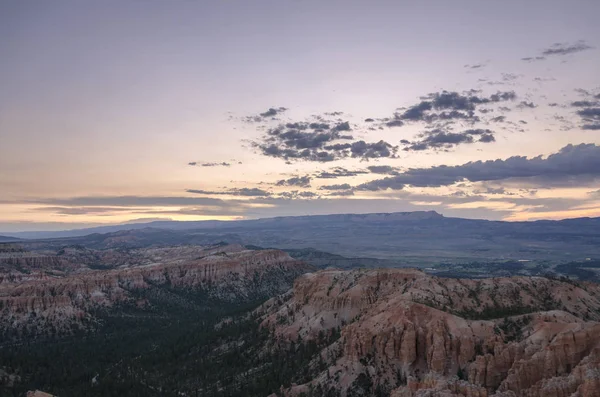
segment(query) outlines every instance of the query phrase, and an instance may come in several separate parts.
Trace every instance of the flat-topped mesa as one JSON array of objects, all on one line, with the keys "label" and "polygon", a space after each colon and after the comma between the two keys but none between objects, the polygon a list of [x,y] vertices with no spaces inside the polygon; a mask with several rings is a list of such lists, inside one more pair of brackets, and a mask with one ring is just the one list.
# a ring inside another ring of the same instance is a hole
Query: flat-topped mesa
[{"label": "flat-topped mesa", "polygon": [[328,367],[325,372],[317,373],[311,382],[286,390],[287,395],[295,396],[312,389],[328,390],[332,388],[344,395],[367,384],[386,390],[396,397],[445,395],[450,396],[563,396],[578,392],[578,396],[599,396],[592,391],[600,378],[597,364],[600,352],[600,286],[593,284],[577,284],[537,277],[533,278],[522,277],[469,280],[437,278],[412,269],[384,269],[386,270],[323,271],[303,275],[297,279],[292,292],[267,302],[263,307],[263,326],[271,328],[280,340],[313,340],[323,343],[322,337],[338,329],[340,337],[323,349],[320,355]]},{"label": "flat-topped mesa", "polygon": [[91,319],[90,311],[95,308],[112,306],[116,303],[135,301],[132,291],[166,287],[177,289],[203,290],[209,298],[227,301],[242,301],[260,299],[287,291],[296,277],[305,272],[315,270],[312,266],[293,259],[284,252],[276,250],[253,251],[241,249],[222,249],[204,250],[185,248],[152,249],[146,256],[153,259],[145,264],[128,268],[81,272],[62,277],[54,277],[46,275],[32,275],[0,284],[0,312],[2,316],[0,327],[17,330],[21,327],[34,327],[43,330],[46,324],[58,329],[68,328],[72,324],[81,325],[82,320]]}]

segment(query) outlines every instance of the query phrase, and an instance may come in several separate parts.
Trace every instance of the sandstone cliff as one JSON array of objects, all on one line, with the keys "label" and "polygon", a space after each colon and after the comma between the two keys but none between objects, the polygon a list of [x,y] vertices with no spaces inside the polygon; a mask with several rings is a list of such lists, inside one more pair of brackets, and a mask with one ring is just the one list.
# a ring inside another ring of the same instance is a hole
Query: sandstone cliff
[{"label": "sandstone cliff", "polygon": [[379,392],[397,397],[422,396],[506,397],[513,396],[568,396],[587,397],[600,395],[600,288],[597,284],[572,283],[542,278],[506,278],[475,280],[444,279],[428,276],[416,270],[396,269],[372,271],[323,271],[302,276],[296,281],[292,292],[267,302],[261,309],[264,317],[263,326],[271,328],[280,341],[317,339],[331,330],[340,329],[340,338],[323,350],[315,361],[326,362],[327,370],[316,371],[312,382],[285,390],[286,395],[339,393],[343,396],[364,395]]},{"label": "sandstone cliff", "polygon": [[247,301],[264,298],[282,293],[290,288],[294,279],[302,273],[313,270],[311,266],[295,260],[282,251],[274,250],[251,251],[239,246],[230,246],[209,248],[194,246],[145,249],[128,256],[136,259],[134,263],[123,264],[122,255],[113,254],[121,264],[117,269],[109,259],[110,253],[98,253],[104,258],[102,264],[110,270],[93,270],[83,267],[71,273],[62,273],[41,271],[26,273],[11,273],[0,276],[0,330],[15,332],[22,330],[36,334],[51,329],[55,332],[67,331],[73,328],[82,328],[94,320],[93,311],[123,303],[142,305],[146,304],[135,292],[165,287],[178,290],[202,291],[210,298],[225,301]]}]

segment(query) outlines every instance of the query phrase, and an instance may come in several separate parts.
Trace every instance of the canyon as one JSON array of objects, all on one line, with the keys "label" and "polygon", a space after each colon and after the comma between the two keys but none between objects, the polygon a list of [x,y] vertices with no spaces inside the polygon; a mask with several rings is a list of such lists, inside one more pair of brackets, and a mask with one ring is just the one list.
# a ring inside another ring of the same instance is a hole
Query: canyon
[{"label": "canyon", "polygon": [[0,330],[18,337],[24,333],[29,336],[52,332],[56,334],[67,333],[77,329],[93,328],[95,320],[93,312],[100,310],[118,309],[119,305],[129,304],[142,308],[149,303],[137,292],[166,288],[178,291],[191,291],[205,294],[207,298],[227,302],[243,302],[263,299],[287,291],[296,277],[315,268],[302,262],[294,260],[282,251],[272,250],[252,251],[238,245],[186,246],[123,250],[95,250],[78,247],[61,248],[57,253],[29,252],[14,246],[6,246],[0,256]]},{"label": "canyon", "polygon": [[340,335],[339,339],[323,348],[311,363],[314,368],[321,368],[308,383],[295,385],[282,391],[286,396],[318,395],[389,395],[394,397],[425,396],[501,397],[524,396],[599,396],[600,385],[600,286],[590,283],[574,283],[544,278],[505,278],[474,280],[443,279],[429,276],[417,270],[391,269],[387,270],[325,271],[300,276],[289,294],[268,301],[260,309],[263,314],[262,326],[270,328],[281,343],[315,340],[337,329]]},{"label": "canyon", "polygon": [[[94,244],[63,244],[56,240],[0,244],[0,391],[41,389],[54,395],[140,395],[211,396],[353,397],[357,396],[428,397],[598,397],[600,388],[600,284],[562,277],[503,277],[471,279],[437,277],[414,268],[354,269],[317,268],[280,250],[224,243],[167,245],[143,243],[155,231],[143,231],[141,236],[129,233],[93,237]],[[327,265],[326,255],[318,258]]]}]

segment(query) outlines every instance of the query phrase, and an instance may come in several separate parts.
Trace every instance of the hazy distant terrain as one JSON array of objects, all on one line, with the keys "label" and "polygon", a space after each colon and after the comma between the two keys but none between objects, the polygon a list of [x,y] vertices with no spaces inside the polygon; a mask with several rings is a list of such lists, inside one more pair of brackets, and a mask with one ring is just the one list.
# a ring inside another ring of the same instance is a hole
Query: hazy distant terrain
[{"label": "hazy distant terrain", "polygon": [[[156,245],[193,244],[213,244],[221,241],[240,244],[283,249],[302,249],[309,248],[350,258],[372,258],[390,260],[393,264],[412,265],[440,264],[445,262],[462,263],[477,261],[542,261],[552,263],[562,263],[600,257],[600,218],[584,218],[556,221],[510,222],[449,218],[432,211],[421,212],[378,214],[352,214],[273,218],[241,221],[173,222],[158,222],[61,232],[25,233],[14,236],[29,238],[41,238],[62,237],[61,239],[27,243],[38,247],[77,244],[92,248],[141,247]],[[85,236],[61,237],[66,234],[89,234]]]},{"label": "hazy distant terrain", "polygon": [[0,234],[0,242],[12,242],[19,241],[19,239],[14,237],[2,236]]}]

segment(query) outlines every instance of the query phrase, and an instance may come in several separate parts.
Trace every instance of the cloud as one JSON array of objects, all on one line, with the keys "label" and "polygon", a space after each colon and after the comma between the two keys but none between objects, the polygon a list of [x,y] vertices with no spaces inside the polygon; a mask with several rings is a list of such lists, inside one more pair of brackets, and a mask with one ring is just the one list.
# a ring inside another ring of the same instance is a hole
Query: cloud
[{"label": "cloud", "polygon": [[1,203],[8,204],[39,204],[59,206],[82,207],[91,206],[108,207],[112,206],[117,207],[132,207],[155,206],[180,206],[191,205],[222,206],[229,205],[225,201],[216,198],[202,197],[182,197],[160,196],[84,196],[82,197],[60,198],[46,198],[30,200],[6,201]]},{"label": "cloud", "polygon": [[595,101],[592,101],[585,100],[581,101],[575,101],[571,103],[571,106],[576,107],[587,107],[600,106],[600,103]]},{"label": "cloud", "polygon": [[32,210],[34,211],[39,212],[49,212],[62,215],[87,215],[94,214],[98,215],[103,214],[108,214],[118,212],[127,212],[131,211],[131,207],[109,207],[87,206],[78,207],[76,206],[72,207],[64,206],[47,206],[43,207],[39,207]]},{"label": "cloud", "polygon": [[518,106],[520,108],[535,108],[537,107],[533,102],[521,101]]},{"label": "cloud", "polygon": [[246,196],[249,197],[266,197],[271,195],[271,193],[262,189],[256,188],[234,188],[223,191],[212,191],[193,189],[187,189],[186,192],[191,193],[197,194],[218,195]]},{"label": "cloud", "polygon": [[525,57],[520,59],[527,62],[541,61],[546,59],[546,57],[542,56],[537,56],[535,57]]},{"label": "cloud", "polygon": [[304,122],[298,122],[282,124],[268,129],[258,142],[252,142],[253,146],[259,149],[262,154],[268,156],[282,158],[287,160],[292,159],[298,159],[312,161],[318,161],[325,162],[334,160],[341,155],[333,151],[324,150],[324,146],[337,141],[352,140],[354,136],[341,134],[342,131],[351,131],[350,125],[347,121],[335,124],[332,128],[328,123]]},{"label": "cloud", "polygon": [[270,120],[276,120],[276,116],[280,115],[288,110],[288,108],[282,107],[272,107],[267,110],[256,115],[248,116],[242,118],[243,121],[249,123],[259,123],[264,122]]},{"label": "cloud", "polygon": [[515,91],[498,92],[489,96],[478,95],[478,91],[474,90],[470,90],[462,94],[457,92],[447,91],[442,91],[438,93],[431,93],[424,97],[422,101],[412,106],[401,112],[396,112],[392,118],[383,119],[381,125],[387,127],[400,127],[408,123],[412,123],[421,122],[429,125],[441,122],[449,123],[456,121],[461,121],[468,122],[472,124],[481,121],[481,116],[474,112],[479,111],[482,115],[489,112],[493,109],[477,109],[482,105],[488,105],[506,101],[511,101],[517,98]]},{"label": "cloud", "polygon": [[341,197],[352,196],[354,195],[354,191],[351,189],[349,190],[335,190],[329,193],[327,196],[336,196]]},{"label": "cloud", "polygon": [[312,177],[308,176],[296,176],[291,178],[277,181],[276,184],[278,186],[291,186],[306,187],[310,187]]},{"label": "cloud", "polygon": [[370,166],[366,168],[372,173],[379,174],[397,174],[398,172],[398,168],[396,167],[391,166],[387,165],[382,165],[378,166]]},{"label": "cloud", "polygon": [[189,162],[188,165],[192,166],[211,167],[219,167],[217,166],[230,167],[231,165],[231,163],[225,162],[211,162],[203,163],[193,162]]},{"label": "cloud", "polygon": [[597,123],[593,124],[584,124],[581,128],[585,130],[600,130],[600,123]]},{"label": "cloud", "polygon": [[326,146],[325,149],[335,151],[339,157],[348,157],[365,159],[366,160],[374,158],[391,158],[396,157],[398,147],[381,140],[375,143],[368,143],[362,140],[346,144],[338,144]]},{"label": "cloud", "polygon": [[471,144],[475,142],[490,143],[495,141],[494,132],[488,129],[469,129],[459,133],[449,132],[437,129],[425,132],[419,135],[422,139],[410,143],[402,150],[409,151],[419,151],[431,149],[450,149],[461,144]]},{"label": "cloud", "polygon": [[329,185],[325,185],[320,187],[319,190],[350,190],[352,186],[347,183],[344,184],[339,184]]},{"label": "cloud", "polygon": [[594,47],[588,45],[583,41],[579,41],[573,44],[565,43],[555,43],[550,47],[542,51],[542,56],[554,56],[556,55],[561,56],[575,53],[591,49]]},{"label": "cloud", "polygon": [[257,141],[250,142],[252,146],[256,148],[265,156],[280,158],[287,160],[299,160],[321,162],[327,162],[349,157],[366,160],[371,158],[394,157],[398,148],[384,141],[369,143],[364,141],[344,142],[354,140],[354,136],[346,134],[353,129],[348,121],[340,121],[333,124],[325,122],[298,122],[282,124],[268,129],[264,135]]},{"label": "cloud", "polygon": [[293,191],[283,192],[279,193],[278,197],[281,198],[290,200],[299,199],[305,199],[318,198],[319,194],[309,191],[299,191],[295,190]]},{"label": "cloud", "polygon": [[464,65],[465,68],[474,69],[478,69],[482,68],[486,66],[485,64],[479,63],[481,64],[477,64],[469,65],[470,64]]},{"label": "cloud", "polygon": [[[583,124],[580,126],[584,130],[600,130],[600,102],[596,101],[586,100],[579,101],[575,101],[571,103],[571,106],[578,109],[576,113],[581,119]],[[586,95],[591,97],[591,95],[588,91],[582,90]],[[593,97],[597,98],[600,94]]]},{"label": "cloud", "polygon": [[600,178],[600,147],[595,144],[566,145],[557,152],[546,157],[540,156],[529,158],[522,156],[514,156],[504,160],[477,161],[455,166],[437,166],[429,168],[412,168],[398,175],[372,181],[359,185],[354,189],[372,191],[391,189],[400,190],[407,186],[424,187],[436,187],[453,185],[458,182],[467,181],[473,182],[500,181],[517,178],[525,183],[551,186],[582,185]]},{"label": "cloud", "polygon": [[546,49],[542,50],[541,54],[536,56],[528,57],[521,58],[521,60],[528,62],[541,61],[545,60],[549,57],[558,56],[563,56],[572,54],[592,49],[594,48],[586,43],[585,41],[578,41],[574,43],[556,43]]},{"label": "cloud", "polygon": [[327,171],[322,171],[317,174],[315,174],[315,178],[324,179],[333,179],[341,177],[352,177],[361,174],[367,174],[367,172],[363,170],[349,170],[345,168],[341,167],[335,167]]}]

